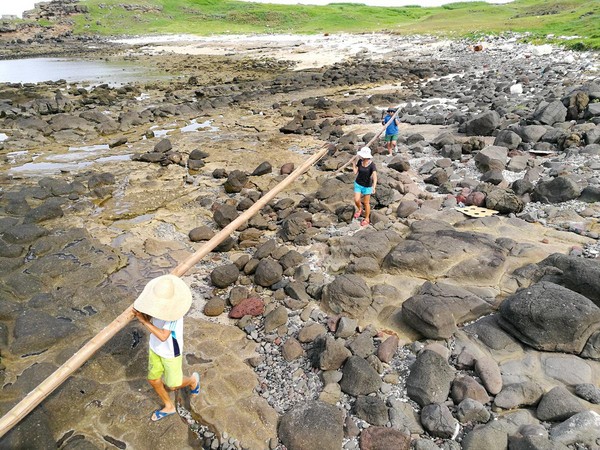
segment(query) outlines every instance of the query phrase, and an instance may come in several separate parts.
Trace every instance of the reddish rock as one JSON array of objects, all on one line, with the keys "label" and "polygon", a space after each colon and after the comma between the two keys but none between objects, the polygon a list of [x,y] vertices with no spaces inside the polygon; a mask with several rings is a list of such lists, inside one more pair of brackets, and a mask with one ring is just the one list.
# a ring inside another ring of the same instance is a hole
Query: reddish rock
[{"label": "reddish rock", "polygon": [[399,342],[399,338],[393,334],[380,344],[377,351],[377,355],[380,360],[385,363],[389,363],[393,357],[398,347]]},{"label": "reddish rock", "polygon": [[472,192],[472,193],[468,195],[466,203],[468,205],[472,205],[480,207],[484,207],[485,206],[485,202],[486,196],[483,192]]},{"label": "reddish rock", "polygon": [[264,303],[262,299],[258,298],[248,298],[243,300],[230,310],[229,317],[232,318],[239,319],[246,315],[255,316],[261,315],[264,311]]},{"label": "reddish rock", "polygon": [[341,317],[341,315],[337,315],[333,316],[329,316],[327,319],[327,326],[329,330],[329,331],[334,333],[337,329],[338,324],[339,320]]},{"label": "reddish rock", "polygon": [[280,174],[283,175],[287,175],[294,171],[294,164],[292,163],[285,163],[287,164],[282,165],[280,169]]},{"label": "reddish rock", "polygon": [[388,450],[392,449],[397,450],[409,450],[411,441],[410,436],[403,433],[397,430],[390,428],[376,426],[372,426],[362,431],[360,438],[360,450]]}]

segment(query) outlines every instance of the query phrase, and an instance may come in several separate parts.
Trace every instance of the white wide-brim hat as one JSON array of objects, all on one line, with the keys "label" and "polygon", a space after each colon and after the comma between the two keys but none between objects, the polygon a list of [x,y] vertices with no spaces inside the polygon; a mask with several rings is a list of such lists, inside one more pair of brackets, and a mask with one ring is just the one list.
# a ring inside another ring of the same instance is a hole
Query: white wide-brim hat
[{"label": "white wide-brim hat", "polygon": [[135,301],[133,306],[136,310],[161,320],[170,321],[174,321],[180,319],[187,313],[191,306],[192,300],[192,294],[190,289],[186,283],[177,276],[169,274],[157,277],[148,282],[139,296]]},{"label": "white wide-brim hat", "polygon": [[370,159],[374,158],[372,156],[371,150],[369,147],[365,146],[361,148],[357,154],[357,156],[363,159]]}]

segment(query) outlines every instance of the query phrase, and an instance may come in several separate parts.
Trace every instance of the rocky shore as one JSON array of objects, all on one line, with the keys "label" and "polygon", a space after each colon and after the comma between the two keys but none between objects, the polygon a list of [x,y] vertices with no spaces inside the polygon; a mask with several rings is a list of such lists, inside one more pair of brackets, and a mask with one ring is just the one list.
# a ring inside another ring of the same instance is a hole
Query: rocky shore
[{"label": "rocky shore", "polygon": [[[488,38],[479,49],[473,42],[365,34],[362,46],[344,46],[345,36],[256,45],[252,38],[223,41],[222,48],[235,47],[232,53],[174,55],[169,48],[139,44],[120,55],[157,67],[170,67],[175,77],[168,83],[81,86],[58,82],[0,85],[0,153],[3,158],[0,204],[0,350],[0,413],[4,413],[129,305],[150,278],[168,272],[253,204],[325,142],[330,153],[184,276],[194,292],[194,304],[186,320],[185,369],[201,373],[201,396],[192,399],[180,392],[181,416],[153,423],[148,420],[158,401],[145,381],[147,338],[142,327],[133,321],[0,442],[0,448],[83,448],[342,449],[595,449],[600,443],[600,311],[598,250],[600,206],[600,62],[597,55],[522,44],[514,37]],[[351,172],[337,170],[379,130],[382,110],[401,106],[401,136],[397,153],[388,157],[382,142],[373,146],[379,181],[370,227],[362,228],[353,217]],[[307,56],[333,49],[340,59],[307,67]],[[465,204],[497,211],[494,216],[475,218],[464,214]]]}]

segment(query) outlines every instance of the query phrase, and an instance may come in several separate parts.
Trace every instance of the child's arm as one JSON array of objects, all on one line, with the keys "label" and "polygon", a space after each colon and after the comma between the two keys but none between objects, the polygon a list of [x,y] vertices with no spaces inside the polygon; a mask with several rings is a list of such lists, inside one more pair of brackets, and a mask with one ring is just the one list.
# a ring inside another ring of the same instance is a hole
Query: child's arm
[{"label": "child's arm", "polygon": [[157,328],[156,326],[152,324],[147,315],[140,312],[134,309],[134,314],[139,321],[153,334],[160,340],[164,342],[169,338],[171,332],[169,330],[161,329]]}]

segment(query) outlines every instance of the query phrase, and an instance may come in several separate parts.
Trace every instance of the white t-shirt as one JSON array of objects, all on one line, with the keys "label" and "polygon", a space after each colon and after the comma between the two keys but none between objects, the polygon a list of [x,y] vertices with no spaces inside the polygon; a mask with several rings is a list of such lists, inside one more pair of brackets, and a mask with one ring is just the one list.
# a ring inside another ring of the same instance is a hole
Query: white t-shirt
[{"label": "white t-shirt", "polygon": [[175,321],[165,321],[153,317],[151,320],[152,324],[158,328],[171,331],[169,338],[163,341],[157,338],[154,334],[150,333],[149,345],[152,350],[158,355],[164,358],[172,358],[178,356],[175,351],[176,346],[172,338],[176,339],[180,356],[183,352],[183,318]]}]

